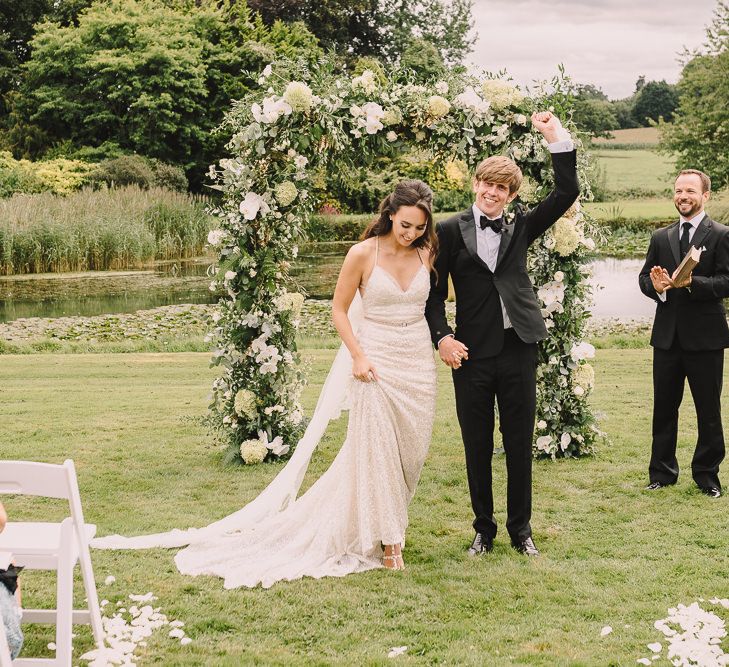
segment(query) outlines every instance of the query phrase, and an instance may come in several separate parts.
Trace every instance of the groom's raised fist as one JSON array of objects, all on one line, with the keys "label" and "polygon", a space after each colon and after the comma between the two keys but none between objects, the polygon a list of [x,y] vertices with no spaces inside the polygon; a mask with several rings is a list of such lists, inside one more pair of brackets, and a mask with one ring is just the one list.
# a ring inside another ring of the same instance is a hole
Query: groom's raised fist
[{"label": "groom's raised fist", "polygon": [[562,127],[560,120],[555,115],[548,111],[534,112],[531,117],[532,124],[545,138],[550,144],[559,140],[559,134]]}]

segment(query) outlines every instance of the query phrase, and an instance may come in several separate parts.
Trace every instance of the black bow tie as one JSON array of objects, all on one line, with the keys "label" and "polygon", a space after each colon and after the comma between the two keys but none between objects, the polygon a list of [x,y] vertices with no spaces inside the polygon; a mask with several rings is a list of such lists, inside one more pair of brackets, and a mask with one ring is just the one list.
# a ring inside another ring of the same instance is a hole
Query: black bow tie
[{"label": "black bow tie", "polygon": [[501,217],[491,220],[486,217],[486,216],[481,215],[479,223],[482,230],[489,226],[495,233],[499,233],[502,231],[503,217]]}]

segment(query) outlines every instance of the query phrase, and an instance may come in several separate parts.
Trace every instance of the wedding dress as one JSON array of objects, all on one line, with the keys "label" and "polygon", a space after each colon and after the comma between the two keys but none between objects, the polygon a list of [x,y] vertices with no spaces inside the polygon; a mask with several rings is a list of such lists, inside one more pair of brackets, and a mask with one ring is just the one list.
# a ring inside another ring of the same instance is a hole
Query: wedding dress
[{"label": "wedding dress", "polygon": [[[266,588],[279,581],[308,577],[340,576],[381,567],[382,544],[403,544],[408,520],[407,509],[415,491],[430,442],[436,400],[436,368],[424,308],[430,285],[428,270],[422,265],[404,291],[395,278],[378,264],[377,259],[361,299],[362,318],[349,314],[358,323],[357,337],[365,354],[376,369],[380,380],[367,383],[351,378],[351,358],[343,345],[336,357],[311,421],[292,458],[267,489],[243,509],[207,527],[132,538],[113,536],[95,539],[91,545],[98,548],[136,548],[188,546],[177,554],[174,560],[180,572],[191,575],[215,575],[223,578],[225,588],[262,586]],[[350,412],[346,440],[331,466],[299,499],[295,499],[310,458],[329,420],[340,414],[343,396],[348,396]]]}]

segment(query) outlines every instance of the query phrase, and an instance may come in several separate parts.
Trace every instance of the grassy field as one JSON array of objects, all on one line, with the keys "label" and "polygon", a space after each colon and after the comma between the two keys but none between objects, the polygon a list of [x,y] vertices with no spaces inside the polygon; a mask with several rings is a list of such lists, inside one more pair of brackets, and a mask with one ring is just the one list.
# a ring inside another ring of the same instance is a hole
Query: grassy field
[{"label": "grassy field", "polygon": [[[531,561],[512,552],[502,531],[491,556],[469,560],[464,553],[472,536],[462,448],[457,432],[452,390],[446,369],[440,368],[440,394],[432,447],[411,511],[406,573],[376,571],[341,579],[309,580],[280,584],[269,590],[223,590],[221,580],[179,576],[167,551],[92,553],[98,581],[115,574],[116,584],[100,587],[100,596],[113,602],[131,593],[155,592],[167,617],[181,619],[193,643],[185,648],[159,631],[141,651],[141,664],[188,665],[390,664],[386,653],[393,646],[409,646],[398,664],[529,665],[629,665],[648,654],[645,644],[663,639],[652,625],[673,605],[727,594],[728,539],[726,531],[726,498],[711,500],[699,494],[685,471],[693,448],[695,422],[687,407],[679,435],[682,478],[676,487],[657,493],[644,492],[650,428],[650,354],[648,350],[599,350],[596,361],[597,385],[592,401],[611,440],[594,459],[535,463],[535,539],[544,555]],[[279,469],[275,464],[247,469],[222,467],[197,418],[203,413],[211,377],[207,354],[175,354],[3,356],[0,362],[2,457],[59,462],[70,456],[76,461],[87,520],[97,523],[100,535],[115,532],[134,534],[205,523],[231,512],[255,496]],[[303,398],[310,411],[334,351],[309,349],[305,354],[312,381]],[[328,467],[342,438],[344,423],[335,423],[323,442],[305,484]],[[9,498],[6,504],[13,518],[61,516],[55,504]],[[50,603],[38,573],[24,573],[25,604]],[[494,466],[498,521],[504,522],[504,463],[499,457]],[[38,627],[28,630],[28,652],[46,652],[51,630]],[[80,629],[76,654],[90,646],[89,632]],[[606,638],[599,635],[604,625],[615,628]]]},{"label": "grassy field", "polygon": [[670,196],[663,198],[625,199],[608,202],[587,202],[582,204],[583,208],[598,220],[614,220],[619,218],[653,220],[673,220],[677,215],[675,207]]},{"label": "grassy field", "polygon": [[604,169],[606,178],[606,186],[609,191],[639,190],[660,192],[672,186],[672,177],[674,173],[673,160],[667,156],[648,149],[615,149],[613,150],[595,150],[592,154],[600,168]]},{"label": "grassy field", "polygon": [[658,129],[654,127],[649,127],[645,128],[635,128],[615,130],[611,132],[611,138],[597,138],[592,141],[598,145],[621,145],[625,144],[642,145],[657,145],[659,141],[659,136]]}]

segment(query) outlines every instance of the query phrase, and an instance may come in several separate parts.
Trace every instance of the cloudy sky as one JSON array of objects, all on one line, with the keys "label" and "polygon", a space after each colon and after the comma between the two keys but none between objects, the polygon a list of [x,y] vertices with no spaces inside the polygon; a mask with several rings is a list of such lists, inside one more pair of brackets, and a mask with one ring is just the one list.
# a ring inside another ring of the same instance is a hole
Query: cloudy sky
[{"label": "cloudy sky", "polygon": [[491,72],[506,69],[519,84],[529,85],[534,79],[549,79],[556,73],[556,65],[561,62],[575,82],[597,84],[612,100],[632,95],[636,79],[644,74],[648,80],[665,80],[676,83],[681,69],[677,56],[686,47],[693,49],[701,45],[705,37],[705,26],[710,23],[716,0],[530,0],[474,0],[473,15],[478,39],[468,61]]}]

